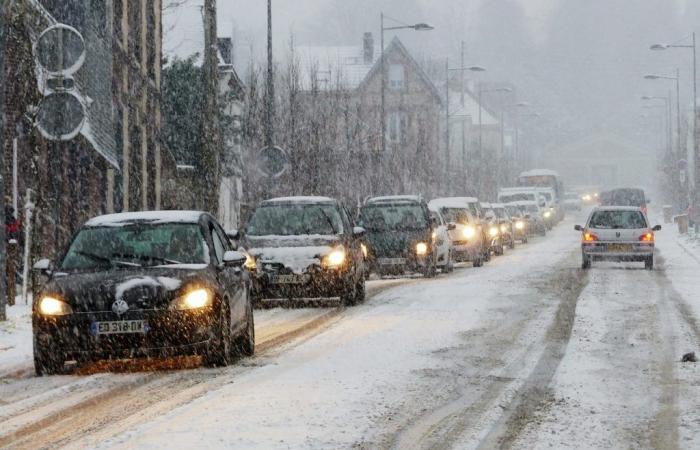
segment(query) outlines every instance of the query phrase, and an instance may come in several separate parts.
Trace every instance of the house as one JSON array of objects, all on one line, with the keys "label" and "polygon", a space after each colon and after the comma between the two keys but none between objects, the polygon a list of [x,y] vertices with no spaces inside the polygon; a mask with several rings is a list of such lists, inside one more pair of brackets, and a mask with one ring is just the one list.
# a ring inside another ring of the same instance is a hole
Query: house
[{"label": "house", "polygon": [[[25,0],[14,2],[10,12],[9,43],[5,49],[7,60],[5,80],[7,120],[3,132],[6,167],[15,167],[17,176],[5,178],[5,191],[14,193],[13,204],[24,204],[18,197],[31,190],[35,205],[36,234],[36,250],[44,256],[53,257],[63,248],[75,230],[89,217],[108,212],[159,208],[164,194],[161,187],[165,178],[173,176],[175,164],[168,151],[162,148],[160,136],[161,1],[135,3],[124,0],[91,3],[89,8],[80,0]],[[57,23],[66,23],[82,33],[85,43],[85,64],[75,75],[75,93],[85,105],[85,120],[76,137],[67,141],[49,141],[34,128],[33,112],[46,91],[46,76],[35,60],[32,46],[42,31]]]}]

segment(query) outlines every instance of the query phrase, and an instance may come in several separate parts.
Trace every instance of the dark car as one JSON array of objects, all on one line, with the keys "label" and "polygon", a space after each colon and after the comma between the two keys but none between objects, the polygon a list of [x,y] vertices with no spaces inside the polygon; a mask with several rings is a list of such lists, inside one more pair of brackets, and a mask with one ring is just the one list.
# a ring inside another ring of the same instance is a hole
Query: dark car
[{"label": "dark car", "polygon": [[287,197],[266,200],[256,209],[243,232],[237,237],[248,250],[253,259],[249,263],[249,269],[254,270],[253,295],[256,300],[269,299],[298,299],[339,297],[344,304],[352,305],[365,300],[365,266],[361,240],[365,230],[354,226],[346,209],[336,200],[325,197]]},{"label": "dark car", "polygon": [[38,375],[56,373],[71,359],[78,362],[109,358],[127,358],[150,356],[201,355],[205,364],[212,366],[227,365],[236,354],[253,355],[255,343],[253,316],[250,295],[250,276],[243,268],[247,256],[234,250],[220,225],[208,213],[181,211],[155,211],[151,212],[115,214],[97,217],[85,223],[72,240],[67,251],[54,268],[47,260],[40,260],[34,268],[49,277],[34,300],[32,312],[35,368]]},{"label": "dark car", "polygon": [[641,208],[644,214],[648,214],[647,205],[649,201],[646,197],[644,190],[640,188],[617,188],[600,193],[599,198],[599,202],[600,206],[628,206]]},{"label": "dark car", "polygon": [[436,275],[436,258],[433,246],[432,234],[437,225],[431,220],[428,205],[420,196],[389,196],[371,198],[360,209],[360,225],[366,230],[367,258],[372,270],[380,275],[403,274],[407,271],[419,272],[429,277]]}]

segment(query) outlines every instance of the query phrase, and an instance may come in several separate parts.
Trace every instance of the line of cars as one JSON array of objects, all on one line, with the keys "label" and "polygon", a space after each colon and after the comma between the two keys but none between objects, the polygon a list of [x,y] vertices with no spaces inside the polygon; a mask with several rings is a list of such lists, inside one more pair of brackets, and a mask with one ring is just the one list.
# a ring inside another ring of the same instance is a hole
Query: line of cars
[{"label": "line of cars", "polygon": [[426,202],[421,196],[371,197],[353,214],[338,201],[327,197],[285,197],[262,201],[243,229],[225,231],[209,213],[193,211],[155,211],[114,214],[93,218],[83,225],[56,263],[41,259],[34,266],[34,272],[43,278],[43,285],[34,298],[32,314],[35,370],[38,375],[61,372],[67,362],[83,363],[98,359],[185,355],[199,355],[207,366],[225,366],[238,356],[253,355],[255,348],[253,305],[262,300],[338,297],[343,305],[355,305],[365,299],[365,282],[371,271],[381,276],[417,272],[428,278],[452,270],[456,262],[467,261],[478,267],[518,241],[525,243],[536,229],[546,227],[539,202],[483,203],[472,197],[441,198]]}]

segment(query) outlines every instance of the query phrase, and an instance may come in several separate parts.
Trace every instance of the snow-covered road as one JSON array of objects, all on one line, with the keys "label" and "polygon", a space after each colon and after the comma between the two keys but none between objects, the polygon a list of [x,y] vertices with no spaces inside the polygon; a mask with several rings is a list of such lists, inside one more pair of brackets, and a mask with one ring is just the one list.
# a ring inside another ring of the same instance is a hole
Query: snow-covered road
[{"label": "snow-covered road", "polygon": [[98,367],[72,375],[37,378],[30,375],[28,333],[19,317],[12,330],[0,330],[0,343],[12,340],[12,349],[0,350],[0,447],[33,448],[58,445],[73,448],[314,448],[700,448],[694,437],[700,429],[700,367],[678,362],[683,353],[696,350],[700,336],[697,274],[700,264],[696,249],[670,229],[658,233],[660,256],[655,272],[644,271],[640,264],[599,264],[586,273],[579,268],[578,237],[568,220],[543,239],[536,239],[479,269],[464,267],[436,279],[372,281],[367,302],[359,307],[255,311],[260,354],[228,368],[146,371],[120,367]]}]

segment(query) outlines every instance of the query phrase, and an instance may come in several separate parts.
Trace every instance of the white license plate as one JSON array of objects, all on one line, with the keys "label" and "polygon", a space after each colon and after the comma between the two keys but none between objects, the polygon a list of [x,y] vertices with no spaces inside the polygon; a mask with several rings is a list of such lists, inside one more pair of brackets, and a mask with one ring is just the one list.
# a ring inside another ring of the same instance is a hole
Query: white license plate
[{"label": "white license plate", "polygon": [[405,258],[381,258],[379,259],[378,260],[378,264],[381,265],[403,265],[407,262]]},{"label": "white license plate", "polygon": [[306,275],[294,274],[283,274],[279,275],[272,276],[272,284],[301,284],[305,283],[308,279]]},{"label": "white license plate", "polygon": [[96,335],[120,334],[133,333],[146,333],[148,328],[145,320],[127,320],[123,321],[115,321],[93,322],[91,331]]},{"label": "white license plate", "polygon": [[607,247],[607,251],[613,253],[623,253],[632,251],[632,246],[628,244],[608,244]]}]

